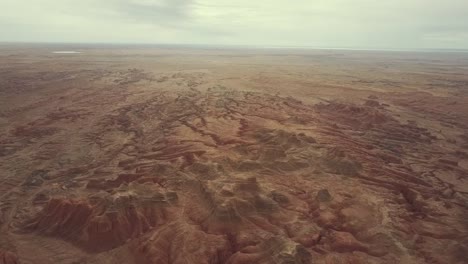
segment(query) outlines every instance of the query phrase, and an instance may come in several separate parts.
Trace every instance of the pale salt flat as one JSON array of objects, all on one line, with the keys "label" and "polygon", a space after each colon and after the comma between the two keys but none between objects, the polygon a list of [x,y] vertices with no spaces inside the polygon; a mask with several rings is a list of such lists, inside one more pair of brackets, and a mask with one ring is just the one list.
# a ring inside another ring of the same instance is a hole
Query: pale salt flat
[{"label": "pale salt flat", "polygon": [[54,51],[51,53],[58,54],[78,54],[82,52],[74,51]]}]

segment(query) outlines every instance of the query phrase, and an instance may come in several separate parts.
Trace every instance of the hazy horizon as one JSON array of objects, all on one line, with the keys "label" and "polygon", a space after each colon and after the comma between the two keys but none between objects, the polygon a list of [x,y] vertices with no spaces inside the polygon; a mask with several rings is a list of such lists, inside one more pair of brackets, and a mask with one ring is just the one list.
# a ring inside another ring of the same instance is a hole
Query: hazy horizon
[{"label": "hazy horizon", "polygon": [[342,47],[325,47],[303,46],[279,46],[271,45],[267,46],[261,45],[246,45],[212,44],[193,44],[171,43],[139,43],[133,42],[123,43],[95,42],[40,42],[4,41],[0,41],[0,46],[17,45],[48,46],[56,47],[58,51],[63,51],[59,48],[68,48],[72,51],[80,50],[81,51],[86,49],[99,47],[104,48],[118,47],[127,48],[161,48],[176,49],[180,48],[197,49],[203,49],[250,50],[293,50],[324,50],[351,51],[402,52],[420,52],[424,53],[428,52],[457,53],[468,53],[468,48],[374,48]]},{"label": "hazy horizon", "polygon": [[108,0],[98,1],[84,0],[79,2],[68,0],[29,0],[27,4],[11,0],[5,0],[0,3],[0,42],[86,44],[163,45],[284,47],[327,49],[400,50],[417,50],[446,49],[461,50],[468,49],[468,1],[458,0],[449,0],[444,2],[433,0],[397,0],[390,3],[365,0],[348,1],[344,0],[318,0],[311,3],[305,0],[285,1],[252,1],[241,0],[234,3],[224,0]]}]

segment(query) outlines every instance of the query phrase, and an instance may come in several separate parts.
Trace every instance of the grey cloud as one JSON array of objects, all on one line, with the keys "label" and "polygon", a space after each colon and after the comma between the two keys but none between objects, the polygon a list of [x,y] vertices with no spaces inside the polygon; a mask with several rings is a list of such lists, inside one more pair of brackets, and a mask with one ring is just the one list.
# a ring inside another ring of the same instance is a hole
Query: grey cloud
[{"label": "grey cloud", "polygon": [[380,48],[468,48],[468,0],[398,0],[386,1],[364,0],[255,0],[98,0],[30,0],[26,1],[8,0],[0,0],[0,41],[43,41],[94,42],[130,42],[153,43],[261,45],[280,45],[331,47]]},{"label": "grey cloud", "polygon": [[[227,33],[223,30],[199,23],[193,13],[194,7],[198,5],[195,0],[105,0],[95,7],[94,12],[95,17],[101,20],[106,19],[130,25],[137,24],[154,26],[158,26],[164,29],[175,30],[179,32],[189,32],[200,35],[226,35]],[[83,14],[75,12],[74,15],[81,15]],[[85,18],[87,14],[82,15]]]},{"label": "grey cloud", "polygon": [[190,11],[193,4],[193,0],[174,0],[152,1],[145,2],[117,0],[114,5],[110,5],[109,8],[114,8],[118,13],[127,18],[136,22],[153,23],[163,25],[175,25],[190,21]]}]

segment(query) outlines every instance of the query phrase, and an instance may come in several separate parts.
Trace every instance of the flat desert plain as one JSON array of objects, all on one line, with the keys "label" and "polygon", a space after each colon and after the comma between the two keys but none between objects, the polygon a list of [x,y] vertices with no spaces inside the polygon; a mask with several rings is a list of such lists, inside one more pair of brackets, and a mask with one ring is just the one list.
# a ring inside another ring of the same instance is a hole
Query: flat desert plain
[{"label": "flat desert plain", "polygon": [[180,264],[224,263],[232,264],[267,263],[287,264],[418,263],[461,264],[468,261],[468,52],[419,52],[283,49],[255,49],[96,45],[50,45],[2,44],[0,48],[0,264],[86,263],[91,264],[131,263]]}]

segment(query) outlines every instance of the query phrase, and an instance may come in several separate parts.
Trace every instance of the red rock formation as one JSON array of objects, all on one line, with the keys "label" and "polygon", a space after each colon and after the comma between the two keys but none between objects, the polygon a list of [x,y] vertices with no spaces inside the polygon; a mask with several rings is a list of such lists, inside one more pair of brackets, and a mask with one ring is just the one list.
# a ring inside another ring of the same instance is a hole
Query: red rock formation
[{"label": "red rock formation", "polygon": [[135,238],[164,223],[167,221],[168,214],[165,207],[172,198],[161,194],[155,194],[151,197],[145,196],[145,197],[122,193],[118,193],[113,196],[88,200],[74,200],[57,198],[51,199],[40,214],[26,225],[26,229],[50,235],[57,236],[70,240],[79,244],[90,251],[102,251],[114,248],[125,243],[127,240]]},{"label": "red rock formation", "polygon": [[7,251],[0,250],[0,264],[18,264],[20,263],[17,257],[14,253]]},{"label": "red rock formation", "polygon": [[[340,85],[339,95],[328,93],[315,97],[313,89],[300,90],[301,82],[294,83],[290,91],[302,93],[304,101],[266,91],[255,91],[258,83],[249,91],[210,86],[219,69],[210,68],[208,83],[201,80],[205,73],[181,72],[158,78],[158,84],[146,79],[142,85],[131,85],[142,72],[131,70],[118,73],[110,71],[96,77],[87,71],[72,75],[90,74],[87,83],[92,79],[101,80],[98,86],[82,88],[82,82],[69,82],[80,87],[54,90],[40,95],[69,91],[51,104],[26,105],[12,110],[0,106],[0,121],[7,125],[0,137],[0,198],[1,244],[11,244],[29,259],[37,252],[60,264],[64,256],[83,263],[123,262],[128,263],[229,263],[233,264],[254,263],[465,263],[467,247],[467,194],[468,138],[464,124],[466,104],[457,98],[457,106],[448,105],[446,99],[432,95],[410,94],[416,98],[404,98],[381,89],[372,93],[360,87],[349,92]],[[70,108],[81,107],[87,111],[60,109],[67,100]],[[440,110],[420,102],[438,102]],[[22,111],[30,106],[34,114],[15,114]],[[27,235],[16,229],[23,221]],[[270,90],[282,83],[271,82]],[[224,79],[229,85],[235,79]],[[241,78],[247,82],[249,74]],[[170,88],[160,92],[159,87]]]},{"label": "red rock formation", "polygon": [[141,243],[139,243],[134,250],[138,263],[158,264],[161,263],[187,264],[216,263],[223,263],[231,253],[229,244],[225,237],[221,235],[213,235],[205,233],[195,225],[179,222],[174,222],[154,232],[148,237],[141,238]]}]

